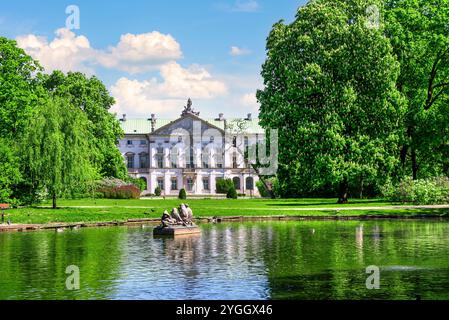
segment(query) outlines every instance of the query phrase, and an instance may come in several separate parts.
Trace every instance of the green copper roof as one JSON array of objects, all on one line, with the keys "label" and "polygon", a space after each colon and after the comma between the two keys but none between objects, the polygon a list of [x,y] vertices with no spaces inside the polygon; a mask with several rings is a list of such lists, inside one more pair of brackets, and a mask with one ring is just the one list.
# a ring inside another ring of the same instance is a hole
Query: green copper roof
[{"label": "green copper roof", "polygon": [[[125,121],[120,121],[121,126],[125,133],[126,134],[151,134],[151,121],[146,119],[128,119]],[[246,126],[245,132],[251,134],[260,133],[264,133],[264,129],[259,125],[259,119],[253,119],[245,122]],[[177,119],[157,119],[154,130],[157,130],[162,127]],[[219,121],[215,119],[209,119],[201,119],[221,129],[224,129],[224,121]],[[242,119],[233,118],[231,119],[226,119],[227,123],[237,120],[241,120]]]}]

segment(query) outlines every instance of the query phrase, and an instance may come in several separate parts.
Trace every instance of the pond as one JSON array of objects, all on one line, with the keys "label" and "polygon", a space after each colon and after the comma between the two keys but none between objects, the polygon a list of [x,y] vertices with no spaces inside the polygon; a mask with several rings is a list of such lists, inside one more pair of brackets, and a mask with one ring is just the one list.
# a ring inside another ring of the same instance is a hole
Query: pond
[{"label": "pond", "polygon": [[[153,238],[152,227],[91,228],[62,232],[0,233],[0,299],[191,299],[415,299],[418,295],[423,299],[449,299],[449,223],[442,221],[311,221],[203,224],[201,235],[171,238]],[[66,289],[66,267],[76,265],[80,272],[80,289],[72,291]],[[367,277],[366,268],[371,265],[378,266],[380,271],[380,289],[368,290],[366,286]]]}]

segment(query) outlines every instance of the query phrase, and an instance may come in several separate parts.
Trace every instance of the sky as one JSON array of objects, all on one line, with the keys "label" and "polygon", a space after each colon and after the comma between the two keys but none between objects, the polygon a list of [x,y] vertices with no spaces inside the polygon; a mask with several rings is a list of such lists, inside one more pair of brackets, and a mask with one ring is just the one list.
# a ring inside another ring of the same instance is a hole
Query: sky
[{"label": "sky", "polygon": [[157,1],[121,0],[74,0],[70,2],[58,0],[24,1],[3,2],[0,9],[0,35],[17,41],[18,45],[34,58],[39,61],[48,73],[54,70],[83,72],[90,76],[96,76],[103,81],[116,102],[111,111],[129,118],[149,117],[153,113],[160,118],[174,118],[179,116],[188,98],[192,98],[194,110],[201,112],[201,117],[216,117],[220,112],[229,117],[243,117],[250,113],[257,117],[259,107],[255,96],[256,90],[264,87],[260,73],[266,54],[266,39],[274,23],[282,19],[288,23],[294,19],[297,9],[307,0],[194,0],[190,1],[174,0]]}]

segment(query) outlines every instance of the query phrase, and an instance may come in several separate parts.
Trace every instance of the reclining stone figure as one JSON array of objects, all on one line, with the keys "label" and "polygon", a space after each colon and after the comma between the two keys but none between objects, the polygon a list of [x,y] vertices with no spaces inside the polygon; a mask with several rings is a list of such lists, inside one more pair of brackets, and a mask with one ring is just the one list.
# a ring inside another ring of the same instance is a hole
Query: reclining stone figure
[{"label": "reclining stone figure", "polygon": [[177,221],[171,217],[167,210],[165,210],[162,216],[161,221],[163,227],[168,227],[177,223]]}]

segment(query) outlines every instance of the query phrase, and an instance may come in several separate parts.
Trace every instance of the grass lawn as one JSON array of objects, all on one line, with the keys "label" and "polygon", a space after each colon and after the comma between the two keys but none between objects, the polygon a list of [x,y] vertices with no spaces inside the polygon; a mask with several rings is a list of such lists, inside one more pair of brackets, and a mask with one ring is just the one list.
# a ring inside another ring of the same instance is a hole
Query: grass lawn
[{"label": "grass lawn", "polygon": [[400,208],[388,208],[399,204],[388,202],[382,199],[366,200],[352,200],[348,205],[336,205],[337,199],[245,199],[232,200],[224,199],[190,199],[183,201],[176,199],[150,199],[128,200],[92,199],[83,199],[79,200],[62,200],[58,202],[59,209],[55,210],[50,209],[50,202],[45,202],[37,207],[32,207],[9,210],[7,213],[13,223],[25,223],[38,224],[54,222],[92,222],[125,221],[129,219],[152,218],[159,218],[164,210],[169,210],[183,202],[187,203],[191,206],[195,217],[234,216],[277,216],[281,215],[296,216],[337,216],[378,215],[395,215],[408,217],[420,214],[449,215],[449,209],[422,209]]}]

